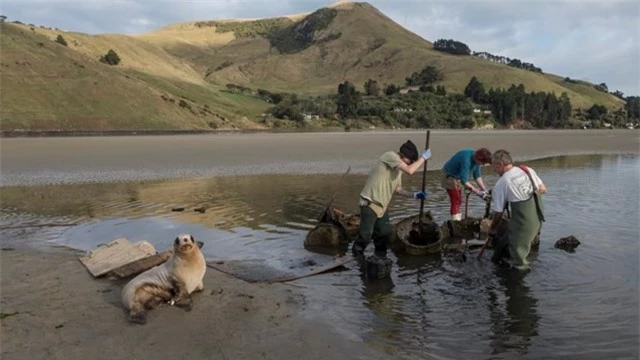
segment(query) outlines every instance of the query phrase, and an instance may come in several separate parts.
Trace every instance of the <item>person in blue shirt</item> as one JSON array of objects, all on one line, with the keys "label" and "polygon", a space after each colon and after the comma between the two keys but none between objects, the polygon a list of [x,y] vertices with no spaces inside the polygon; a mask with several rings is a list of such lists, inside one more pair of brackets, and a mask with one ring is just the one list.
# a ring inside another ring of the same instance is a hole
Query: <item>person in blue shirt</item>
[{"label": "person in blue shirt", "polygon": [[[485,148],[475,149],[463,149],[455,153],[443,166],[443,177],[441,185],[446,189],[450,200],[450,209],[451,219],[455,221],[461,220],[462,188],[469,188],[473,193],[485,199],[488,193],[481,177],[480,167],[491,163],[491,152]],[[472,184],[470,180],[475,180],[477,187]]]}]

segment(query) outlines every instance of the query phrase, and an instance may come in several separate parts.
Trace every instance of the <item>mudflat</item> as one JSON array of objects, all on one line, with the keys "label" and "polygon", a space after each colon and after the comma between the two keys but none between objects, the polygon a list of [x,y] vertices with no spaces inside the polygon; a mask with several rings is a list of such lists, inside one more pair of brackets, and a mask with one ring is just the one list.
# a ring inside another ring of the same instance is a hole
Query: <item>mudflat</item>
[{"label": "mudflat", "polygon": [[[288,133],[269,133],[202,135],[86,137],[50,138],[5,138],[0,140],[1,181],[3,185],[44,183],[123,181],[184,177],[276,173],[342,173],[350,165],[353,173],[365,174],[380,153],[390,150],[397,150],[404,141],[411,139],[421,149],[425,144],[425,131],[385,131],[381,132]],[[622,153],[638,153],[640,149],[639,133],[634,130],[609,130],[431,130],[430,148],[434,151],[428,169],[438,169],[457,149],[486,147],[493,151],[500,148],[508,149],[516,161],[559,155]]]},{"label": "mudflat", "polygon": [[120,292],[126,281],[95,279],[86,271],[77,258],[82,253],[69,249],[59,248],[44,252],[22,248],[11,250],[5,247],[1,255],[1,359],[7,359],[281,359],[381,359],[385,358],[359,339],[337,334],[333,328],[303,318],[305,298],[296,291],[296,287],[285,284],[250,284],[208,268],[204,280],[205,290],[194,295],[194,306],[190,312],[166,305],[150,311],[146,326],[127,322],[127,314],[120,302]]},{"label": "mudflat", "polygon": [[[125,282],[92,278],[77,258],[81,253],[70,249],[54,248],[45,251],[11,245],[3,237],[0,255],[0,333],[2,359],[272,359],[376,359],[388,358],[393,355],[377,351],[375,345],[305,318],[305,298],[295,286],[284,284],[250,284],[208,268],[204,279],[205,291],[194,296],[194,306],[191,313],[168,305],[151,311],[146,326],[130,324],[120,303],[120,291]],[[365,173],[381,152],[397,149],[402,142],[411,139],[420,147],[424,146],[425,131],[398,131],[392,132],[146,136],[55,138],[17,138],[0,140],[2,186],[57,182],[116,181],[183,176],[274,173],[341,173],[350,165],[354,172]],[[429,164],[430,169],[440,168],[451,154],[460,148],[485,146],[492,150],[505,147],[519,160],[559,155],[611,153],[639,153],[639,133],[629,130],[543,131],[458,131],[438,130],[431,133],[431,145],[434,155]]]}]

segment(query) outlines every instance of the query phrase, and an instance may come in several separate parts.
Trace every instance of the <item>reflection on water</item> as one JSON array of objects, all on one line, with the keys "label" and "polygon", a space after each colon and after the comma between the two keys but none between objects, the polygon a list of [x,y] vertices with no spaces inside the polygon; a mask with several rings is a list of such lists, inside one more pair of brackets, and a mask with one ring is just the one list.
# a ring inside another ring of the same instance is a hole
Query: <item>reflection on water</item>
[{"label": "reflection on water", "polygon": [[[390,255],[394,263],[392,278],[382,281],[365,281],[356,265],[347,270],[298,280],[308,294],[308,316],[333,323],[344,336],[361,339],[398,358],[550,358],[554,357],[595,358],[638,358],[638,191],[640,157],[622,156],[581,156],[550,158],[528,163],[536,169],[549,189],[545,199],[546,217],[539,254],[532,259],[532,271],[524,275],[496,270],[488,260],[492,254],[485,254],[484,261],[477,261],[472,254],[466,263],[439,256],[424,258]],[[63,185],[2,188],[1,226],[29,223],[74,222],[80,225],[66,228],[30,228],[1,231],[3,244],[13,241],[55,242],[86,250],[124,235],[132,241],[149,240],[161,249],[169,246],[177,233],[187,231],[206,243],[203,249],[209,259],[262,259],[274,266],[288,266],[291,259],[301,259],[309,254],[302,245],[305,234],[312,227],[336,189],[341,175],[260,175],[112,184]],[[333,204],[351,214],[357,210],[357,196],[366,179],[364,175],[348,175]],[[432,193],[425,205],[440,222],[448,216],[447,195],[439,186],[439,173],[429,172],[426,188]],[[396,220],[418,213],[420,204],[412,199],[396,197],[390,207],[391,219]],[[573,255],[553,248],[554,241],[571,233],[583,242]],[[468,213],[478,216],[484,213],[484,204],[472,197]],[[421,176],[404,177],[405,187],[415,190],[421,186]],[[484,180],[491,186],[498,178],[484,167]],[[203,214],[193,210],[200,207],[207,208]]]}]

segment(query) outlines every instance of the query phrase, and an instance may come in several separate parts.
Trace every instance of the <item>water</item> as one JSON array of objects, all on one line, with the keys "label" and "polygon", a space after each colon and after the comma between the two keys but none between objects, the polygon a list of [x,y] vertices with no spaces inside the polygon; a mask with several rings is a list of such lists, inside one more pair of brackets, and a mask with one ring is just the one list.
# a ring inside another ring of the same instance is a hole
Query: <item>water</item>
[{"label": "water", "polygon": [[[302,279],[295,282],[307,296],[305,311],[307,317],[332,323],[343,336],[364,341],[374,347],[402,359],[572,358],[579,359],[623,358],[638,359],[639,209],[640,157],[624,155],[553,157],[531,162],[547,186],[548,194],[544,196],[546,216],[539,253],[532,259],[532,271],[524,275],[499,271],[489,261],[490,251],[478,262],[471,255],[466,263],[437,258],[392,257],[395,266],[391,280],[364,282],[357,268]],[[3,246],[26,241],[33,245],[53,243],[89,250],[123,235],[132,241],[148,240],[161,249],[167,247],[178,232],[188,232],[206,243],[203,250],[209,260],[267,259],[270,267],[286,267],[290,259],[300,259],[310,254],[301,246],[306,232],[312,227],[335,190],[341,175],[278,175],[274,174],[101,184],[14,186],[2,188],[1,226],[31,223],[79,223],[72,227],[29,228],[1,230]],[[357,196],[367,175],[347,175],[333,205],[352,214],[357,210]],[[448,212],[446,194],[439,188],[437,172],[429,172],[427,186],[432,194],[424,206],[442,221]],[[397,220],[419,212],[419,201],[396,197],[390,208],[391,218]],[[553,248],[555,240],[573,234],[583,243],[572,254]],[[421,187],[421,176],[404,177],[405,188],[414,189]],[[483,213],[483,204],[472,197],[469,213],[478,217]],[[484,172],[485,183],[495,184],[496,178],[487,167]],[[193,212],[193,208],[207,206],[206,213]],[[170,211],[176,207],[185,207],[183,212]]]}]

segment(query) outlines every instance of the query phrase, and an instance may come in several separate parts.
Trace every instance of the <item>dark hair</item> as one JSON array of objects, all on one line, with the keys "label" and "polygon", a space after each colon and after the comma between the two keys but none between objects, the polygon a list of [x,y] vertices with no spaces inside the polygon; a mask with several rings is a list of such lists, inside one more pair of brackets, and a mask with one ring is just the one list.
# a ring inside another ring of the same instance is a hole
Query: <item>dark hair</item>
[{"label": "dark hair", "polygon": [[405,157],[413,162],[417,161],[418,159],[418,152],[417,148],[413,142],[409,140],[406,141],[400,148],[400,154],[401,154]]},{"label": "dark hair", "polygon": [[492,154],[491,153],[488,149],[484,148],[479,148],[481,149],[476,150],[473,155],[474,159],[475,160],[482,163],[483,164],[490,164],[491,162],[491,158]]}]

